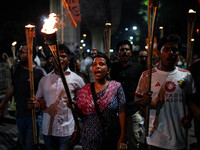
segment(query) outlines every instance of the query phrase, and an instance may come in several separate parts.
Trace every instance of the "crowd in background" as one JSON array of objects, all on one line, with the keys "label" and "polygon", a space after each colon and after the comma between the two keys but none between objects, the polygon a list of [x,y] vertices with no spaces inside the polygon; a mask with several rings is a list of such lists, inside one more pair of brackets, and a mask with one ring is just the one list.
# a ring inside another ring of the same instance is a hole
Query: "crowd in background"
[{"label": "crowd in background", "polygon": [[[200,135],[198,127],[199,123],[199,114],[197,114],[199,106],[198,97],[198,90],[194,90],[196,85],[198,88],[199,74],[195,73],[200,71],[192,64],[190,68],[191,74],[186,69],[186,59],[182,56],[178,55],[178,51],[180,50],[178,38],[172,36],[162,40],[158,46],[158,57],[153,57],[153,82],[152,89],[153,93],[146,93],[146,80],[148,65],[148,51],[144,50],[137,51],[132,51],[132,46],[128,40],[120,41],[116,49],[118,54],[109,59],[96,48],[92,48],[90,53],[83,52],[77,48],[75,51],[70,51],[66,45],[60,45],[60,56],[62,60],[63,69],[70,86],[70,92],[76,106],[75,108],[79,115],[82,124],[81,143],[84,150],[117,149],[141,149],[145,147],[142,143],[146,140],[149,145],[147,149],[153,150],[176,149],[186,149],[187,142],[183,140],[187,139],[185,129],[189,129],[191,120],[195,117],[195,134],[199,145],[200,139]],[[34,68],[37,66],[35,72],[36,79],[35,90],[36,99],[33,99],[30,107],[39,109],[38,116],[43,115],[43,124],[42,117],[37,118],[43,128],[49,125],[49,129],[41,129],[39,133],[43,132],[43,136],[46,145],[49,150],[56,149],[60,146],[59,150],[66,148],[71,149],[76,141],[74,137],[78,136],[74,126],[72,114],[68,108],[70,107],[66,100],[65,92],[59,78],[59,71],[56,67],[53,55],[43,55],[36,53]],[[19,60],[11,62],[7,54],[3,53],[3,59],[7,62],[8,66],[11,71],[12,81],[11,86],[7,92],[4,100],[10,100],[13,94],[18,104],[22,95],[16,94],[22,92],[23,87],[24,73],[28,81],[27,70],[23,68],[28,65],[26,60],[22,61],[28,57],[21,57],[27,53],[27,47],[23,45],[17,53]],[[150,128],[150,137],[144,140],[144,117],[143,108],[147,105],[151,105]],[[172,84],[171,80],[176,81],[180,88],[178,92],[179,101],[183,102],[183,106],[164,105],[169,98],[172,101],[176,101],[176,92],[171,98],[165,93],[170,91],[176,85]],[[24,139],[22,126],[26,120],[17,119],[17,123],[19,132],[19,138],[24,149],[31,149],[31,142]],[[23,104],[19,103],[16,108],[18,113],[18,118],[23,118],[23,113],[30,117],[30,111],[20,110],[25,107],[26,103]],[[107,131],[107,127],[109,127],[110,137],[112,137],[109,145],[104,144],[109,141],[104,141],[105,135],[101,134]],[[191,103],[184,97],[187,92],[188,95],[196,94]],[[174,113],[174,108],[181,108],[177,115],[164,113],[163,111]],[[163,139],[163,131],[159,130],[167,130],[166,134],[173,139]],[[191,114],[185,115],[186,111],[184,108],[187,102]],[[199,60],[198,56],[194,55],[192,61],[194,63]],[[169,91],[165,91],[168,82],[173,87],[169,87]],[[3,105],[1,102],[0,109],[1,116],[3,113]],[[169,80],[170,77],[170,81],[162,84],[161,81]],[[59,122],[67,121],[68,125]],[[162,114],[163,120],[158,117]],[[98,99],[98,105],[94,99]],[[25,99],[29,97],[23,95]],[[183,101],[180,96],[184,96]],[[154,104],[148,100],[153,100]],[[181,123],[177,123],[178,118]],[[56,145],[51,145],[56,141]],[[52,113],[51,109],[56,111]],[[57,120],[56,124],[53,120]],[[167,129],[171,127],[171,131]],[[67,137],[62,139],[59,137]],[[66,142],[71,144],[67,145]],[[19,62],[21,66],[18,66]]]}]

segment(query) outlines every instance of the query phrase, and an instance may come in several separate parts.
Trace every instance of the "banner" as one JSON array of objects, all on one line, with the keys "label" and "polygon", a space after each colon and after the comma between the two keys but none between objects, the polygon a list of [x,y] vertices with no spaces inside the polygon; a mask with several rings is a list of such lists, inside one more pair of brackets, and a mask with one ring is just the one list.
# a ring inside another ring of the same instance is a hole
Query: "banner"
[{"label": "banner", "polygon": [[66,12],[69,17],[71,24],[75,27],[77,27],[77,23],[81,22],[81,17],[79,4],[79,0],[62,0],[62,2]]},{"label": "banner", "polygon": [[70,10],[75,21],[77,23],[81,22],[81,17],[79,4],[79,0],[66,0],[69,6],[69,10]]}]

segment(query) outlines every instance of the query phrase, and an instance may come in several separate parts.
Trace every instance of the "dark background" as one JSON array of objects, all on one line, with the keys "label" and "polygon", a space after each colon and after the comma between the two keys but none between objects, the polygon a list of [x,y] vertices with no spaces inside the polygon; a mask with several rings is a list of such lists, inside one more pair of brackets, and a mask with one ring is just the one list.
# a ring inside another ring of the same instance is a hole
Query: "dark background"
[{"label": "dark background", "polygon": [[39,30],[41,29],[43,22],[43,18],[48,16],[49,12],[49,0],[14,0],[10,1],[6,0],[8,1],[1,1],[0,16],[0,53],[1,55],[3,51],[11,55],[11,46],[12,42],[16,41],[18,42],[17,46],[19,46],[20,42],[24,42],[25,40],[25,25],[29,23],[32,23],[36,25],[36,33],[37,40],[38,42],[41,40],[40,35],[37,36],[37,34],[41,34],[40,33]]},{"label": "dark background", "polygon": [[[25,41],[25,35],[24,26],[28,23],[34,23],[36,26],[36,45],[42,45],[43,41],[43,37],[40,31],[42,26],[44,17],[47,17],[49,13],[49,0],[14,0],[12,1],[1,1],[0,12],[0,55],[5,52],[11,55],[11,43],[14,41],[18,41],[18,47],[20,42]],[[200,23],[199,14],[199,5],[197,0],[160,0],[161,5],[158,11],[157,27],[162,25],[164,28],[166,36],[172,33],[175,33],[181,36],[183,49],[187,42],[187,11],[191,8],[197,11],[197,17],[195,27],[194,36],[195,38],[194,51],[198,53],[200,44],[200,35],[196,33],[196,29],[199,28],[199,21]],[[147,23],[143,20],[144,14],[139,14],[139,9],[145,9],[147,8],[141,5],[141,0],[123,0],[122,15],[120,24],[117,32],[113,33],[112,38],[112,47],[114,47],[118,41],[126,38],[124,31],[125,27],[131,28],[133,25],[137,25],[140,31],[139,39],[136,44],[141,45],[142,48],[145,43],[145,39],[147,36]],[[82,28],[81,29],[83,34],[85,31],[83,22],[81,24]],[[156,36],[160,35],[159,34],[158,30],[156,30]]]}]

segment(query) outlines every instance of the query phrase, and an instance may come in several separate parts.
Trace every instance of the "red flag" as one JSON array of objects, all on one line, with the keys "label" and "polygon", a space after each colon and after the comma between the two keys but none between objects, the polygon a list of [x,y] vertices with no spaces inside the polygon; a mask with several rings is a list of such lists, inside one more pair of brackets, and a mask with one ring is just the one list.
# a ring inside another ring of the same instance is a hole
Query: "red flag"
[{"label": "red flag", "polygon": [[62,0],[63,4],[64,7],[66,12],[69,17],[71,24],[75,27],[77,27],[77,23],[80,22],[81,22],[81,18],[79,5],[79,1],[77,0]]},{"label": "red flag", "polygon": [[199,6],[200,4],[200,0],[198,0]]}]

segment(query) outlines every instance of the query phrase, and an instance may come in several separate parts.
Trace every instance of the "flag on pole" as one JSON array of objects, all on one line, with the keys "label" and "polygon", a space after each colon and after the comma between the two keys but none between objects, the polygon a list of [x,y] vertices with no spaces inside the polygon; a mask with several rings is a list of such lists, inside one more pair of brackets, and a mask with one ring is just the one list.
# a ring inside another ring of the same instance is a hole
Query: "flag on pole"
[{"label": "flag on pole", "polygon": [[77,27],[77,23],[80,22],[81,22],[81,17],[79,5],[79,0],[62,0],[63,5],[68,16],[72,25],[75,27]]},{"label": "flag on pole", "polygon": [[70,10],[75,21],[77,23],[81,22],[81,17],[79,4],[79,0],[66,0],[69,6],[69,10]]}]

